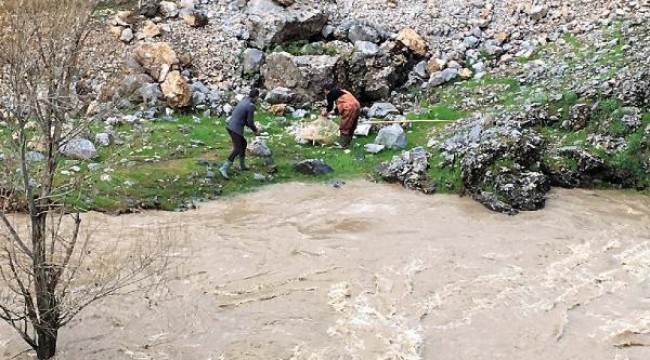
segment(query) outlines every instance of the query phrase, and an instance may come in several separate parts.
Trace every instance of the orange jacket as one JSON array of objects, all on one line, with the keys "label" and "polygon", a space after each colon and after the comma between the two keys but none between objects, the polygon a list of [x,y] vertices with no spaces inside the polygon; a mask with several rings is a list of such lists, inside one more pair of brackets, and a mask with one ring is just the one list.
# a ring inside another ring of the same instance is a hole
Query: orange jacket
[{"label": "orange jacket", "polygon": [[336,101],[336,106],[341,117],[341,122],[339,128],[341,133],[345,135],[349,135],[353,134],[356,128],[360,114],[361,106],[357,99],[348,91],[342,90],[343,94]]}]

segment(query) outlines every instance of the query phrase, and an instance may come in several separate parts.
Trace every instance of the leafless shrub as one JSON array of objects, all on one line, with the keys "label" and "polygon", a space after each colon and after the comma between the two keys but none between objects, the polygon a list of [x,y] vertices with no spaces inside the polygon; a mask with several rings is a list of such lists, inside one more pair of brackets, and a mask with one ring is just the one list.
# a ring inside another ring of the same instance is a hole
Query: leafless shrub
[{"label": "leafless shrub", "polygon": [[[0,166],[7,176],[0,182],[0,221],[3,230],[0,237],[0,317],[12,326],[36,353],[39,359],[50,359],[55,355],[58,331],[83,309],[98,299],[124,291],[129,291],[165,267],[169,247],[160,242],[141,244],[131,241],[113,246],[92,247],[91,236],[82,233],[80,214],[65,203],[72,193],[79,190],[81,179],[61,183],[56,174],[62,159],[61,148],[84,131],[88,125],[78,117],[83,107],[75,93],[75,81],[92,65],[81,54],[93,23],[91,18],[99,0],[0,0],[0,122],[4,125],[0,134],[3,155]],[[21,206],[28,215],[26,219],[7,216],[6,212]],[[38,150],[38,159],[34,159],[33,149]],[[23,223],[27,223],[27,229],[20,229]]]}]

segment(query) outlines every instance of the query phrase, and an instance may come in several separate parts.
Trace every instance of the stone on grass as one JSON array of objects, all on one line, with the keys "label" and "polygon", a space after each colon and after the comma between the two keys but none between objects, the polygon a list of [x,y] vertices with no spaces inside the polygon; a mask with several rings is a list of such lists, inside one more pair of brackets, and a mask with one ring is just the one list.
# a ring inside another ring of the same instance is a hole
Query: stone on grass
[{"label": "stone on grass", "polygon": [[321,160],[313,159],[308,159],[300,162],[294,165],[293,168],[297,172],[308,175],[321,175],[333,172],[332,168]]},{"label": "stone on grass", "polygon": [[404,131],[401,126],[397,124],[393,124],[393,125],[380,129],[376,139],[375,140],[375,144],[383,145],[388,148],[395,149],[402,149],[406,147],[406,135]]},{"label": "stone on grass", "polygon": [[87,160],[92,159],[98,156],[97,150],[92,142],[86,139],[78,138],[74,138],[67,143],[61,146],[60,151],[67,157],[72,159],[83,160]]}]

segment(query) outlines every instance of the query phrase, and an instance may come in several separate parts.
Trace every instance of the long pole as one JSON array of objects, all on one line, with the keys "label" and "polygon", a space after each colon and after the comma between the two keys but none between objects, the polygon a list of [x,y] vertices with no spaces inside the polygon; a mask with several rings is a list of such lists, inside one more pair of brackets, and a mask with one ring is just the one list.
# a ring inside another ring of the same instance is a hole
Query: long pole
[{"label": "long pole", "polygon": [[429,119],[419,119],[417,120],[405,120],[383,121],[374,121],[364,122],[367,124],[383,124],[402,123],[425,122],[432,123],[452,122],[456,120],[451,120]]}]

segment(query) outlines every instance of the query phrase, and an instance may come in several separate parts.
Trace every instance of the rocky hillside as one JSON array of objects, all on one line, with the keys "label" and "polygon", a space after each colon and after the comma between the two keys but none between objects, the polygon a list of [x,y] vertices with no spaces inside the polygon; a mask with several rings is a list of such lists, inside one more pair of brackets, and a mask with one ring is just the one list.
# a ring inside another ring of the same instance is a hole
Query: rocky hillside
[{"label": "rocky hillside", "polygon": [[[557,40],[568,34],[578,36],[623,19],[642,19],[647,16],[647,1],[560,1],[535,3],[531,1],[483,1],[461,2],[449,0],[427,1],[390,1],[238,0],[196,0],[168,1],[146,0],[139,10],[114,14],[109,8],[101,17],[107,26],[99,30],[92,53],[99,54],[99,73],[91,74],[83,92],[93,94],[99,102],[113,101],[119,110],[136,107],[161,109],[165,106],[157,101],[173,98],[167,105],[176,108],[210,109],[213,115],[221,115],[227,92],[245,92],[248,85],[260,85],[268,88],[284,87],[293,91],[292,101],[301,102],[315,100],[314,92],[324,77],[334,77],[367,100],[387,98],[393,91],[407,87],[419,87],[426,90],[460,78],[475,78],[494,69],[502,69],[520,58],[529,58],[543,45]],[[142,43],[168,43],[171,51],[183,53],[182,58],[155,59],[153,64],[142,60],[143,55],[157,57],[156,48],[142,49]],[[174,70],[191,86],[179,85],[178,89],[156,89],[152,84],[165,82],[168,72],[174,75],[168,83],[181,82]],[[124,73],[132,76],[119,79]]]}]

